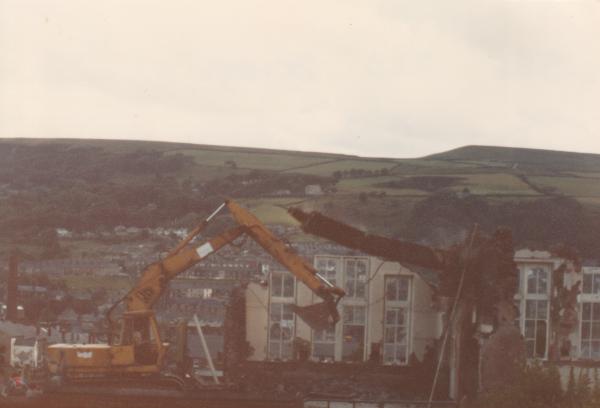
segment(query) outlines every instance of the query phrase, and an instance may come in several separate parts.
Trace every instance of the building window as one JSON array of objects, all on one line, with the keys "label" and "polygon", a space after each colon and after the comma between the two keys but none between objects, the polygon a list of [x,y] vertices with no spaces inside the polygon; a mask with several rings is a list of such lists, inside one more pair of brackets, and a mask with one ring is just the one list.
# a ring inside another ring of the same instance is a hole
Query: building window
[{"label": "building window", "polygon": [[269,334],[268,351],[269,359],[280,360],[287,360],[293,357],[293,343],[295,325],[294,322],[294,317],[291,304],[283,303],[271,303],[269,317]]},{"label": "building window", "polygon": [[356,306],[344,305],[343,310],[343,330],[342,361],[364,361],[364,355],[366,315],[365,306]]},{"label": "building window", "polygon": [[550,273],[551,267],[547,266],[527,266],[521,270],[522,283],[520,286],[521,292],[518,296],[520,311],[519,325],[525,340],[527,355],[530,358],[538,358],[543,359],[547,357],[548,340],[549,330],[549,303],[550,281]]},{"label": "building window", "polygon": [[526,300],[525,305],[524,334],[528,357],[545,358],[546,354],[546,350],[548,326],[548,301],[544,300]]},{"label": "building window", "polygon": [[408,276],[387,276],[385,279],[385,296],[383,356],[384,364],[406,364],[408,361],[409,349],[409,322],[410,300],[410,290],[411,278]]},{"label": "building window", "polygon": [[581,358],[592,359],[600,359],[600,303],[594,302],[583,302],[581,305]]},{"label": "building window", "polygon": [[[330,257],[317,257],[315,259],[315,266],[319,273],[334,285],[345,288],[346,296],[341,300],[340,309],[342,320],[335,328],[313,331],[312,348],[312,357],[321,361],[364,361],[367,329],[367,320],[368,306],[366,301],[368,296],[368,283],[369,265],[368,258],[334,256]],[[320,299],[313,297],[314,302]]]},{"label": "building window", "polygon": [[287,272],[283,272],[273,271],[271,275],[271,297],[292,298],[294,297],[295,289],[295,280],[294,276]]},{"label": "building window", "polygon": [[385,298],[387,302],[407,302],[409,298],[410,277],[406,276],[388,276],[385,280]]},{"label": "building window", "polygon": [[329,328],[325,330],[318,330],[314,331],[313,340],[313,356],[320,361],[335,361],[335,340],[336,342],[335,328]]},{"label": "building window", "polygon": [[590,295],[591,294],[600,294],[600,269],[595,270],[588,272],[584,270],[583,277],[582,294]]},{"label": "building window", "polygon": [[549,292],[548,288],[549,275],[548,270],[538,267],[536,268],[529,268],[526,270],[527,290],[527,294],[538,294],[545,295]]},{"label": "building window", "polygon": [[[323,330],[317,330],[313,331],[313,339],[312,356],[319,361],[332,361],[336,360],[336,328],[334,327]],[[334,285],[337,285],[338,278],[337,277],[339,258],[316,257],[315,262],[318,273]]]},{"label": "building window", "polygon": [[582,279],[583,283],[580,298],[581,305],[580,312],[581,312],[580,319],[580,356],[584,359],[589,359],[600,360],[600,268],[594,267],[584,267]]},{"label": "building window", "polygon": [[293,311],[293,305],[295,301],[295,277],[288,272],[282,271],[271,271],[271,289],[270,293],[271,301],[269,307],[268,357],[273,360],[285,360],[293,358],[293,348],[292,344],[295,333],[295,323]]},{"label": "building window", "polygon": [[360,259],[347,259],[345,265],[345,282],[346,296],[349,298],[366,299],[367,291],[366,292],[367,284],[367,261]]},{"label": "building window", "polygon": [[316,268],[321,276],[322,276],[334,285],[336,285],[337,277],[337,260],[330,258],[318,258],[316,262]]}]

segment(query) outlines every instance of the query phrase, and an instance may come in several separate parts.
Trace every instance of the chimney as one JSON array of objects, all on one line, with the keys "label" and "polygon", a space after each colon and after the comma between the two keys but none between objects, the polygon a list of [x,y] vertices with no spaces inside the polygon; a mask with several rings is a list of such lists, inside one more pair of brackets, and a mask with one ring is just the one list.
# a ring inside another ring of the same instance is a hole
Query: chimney
[{"label": "chimney", "polygon": [[9,267],[7,283],[6,301],[7,309],[6,320],[16,322],[17,318],[17,295],[18,273],[19,255],[17,250],[13,250],[10,256],[9,261]]}]

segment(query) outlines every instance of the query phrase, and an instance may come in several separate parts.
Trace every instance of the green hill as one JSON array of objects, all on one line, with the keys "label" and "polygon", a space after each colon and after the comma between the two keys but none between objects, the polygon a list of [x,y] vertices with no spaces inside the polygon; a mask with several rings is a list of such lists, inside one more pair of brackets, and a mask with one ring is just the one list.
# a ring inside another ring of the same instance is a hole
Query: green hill
[{"label": "green hill", "polygon": [[600,154],[581,153],[535,149],[471,145],[428,156],[428,159],[457,162],[464,162],[483,166],[487,165],[494,167],[499,166],[521,168],[532,170],[551,172],[565,171],[570,172],[600,172]]},{"label": "green hill", "polygon": [[[282,209],[293,204],[321,211],[373,233],[405,237],[438,245],[446,245],[460,239],[475,221],[488,231],[499,225],[508,225],[514,230],[517,244],[544,247],[561,242],[577,246],[588,257],[597,257],[600,252],[600,155],[502,147],[469,146],[421,158],[367,158],[340,154],[155,142],[99,140],[0,139],[0,251],[13,244],[45,246],[57,227],[77,231],[110,231],[117,225],[144,227],[188,226],[198,221],[225,197],[233,197],[251,207],[265,222],[294,224]],[[306,194],[307,185],[318,185],[323,194]]]}]

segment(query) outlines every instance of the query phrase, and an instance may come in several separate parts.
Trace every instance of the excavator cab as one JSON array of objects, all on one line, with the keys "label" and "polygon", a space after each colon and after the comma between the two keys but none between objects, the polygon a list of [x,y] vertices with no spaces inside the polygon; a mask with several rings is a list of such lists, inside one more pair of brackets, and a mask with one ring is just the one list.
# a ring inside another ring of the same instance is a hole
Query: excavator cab
[{"label": "excavator cab", "polygon": [[165,355],[168,344],[164,343],[160,340],[158,325],[153,311],[128,311],[124,313],[119,321],[120,327],[120,332],[118,337],[113,344],[124,351],[128,349],[129,358],[135,365],[144,366],[160,366]]}]

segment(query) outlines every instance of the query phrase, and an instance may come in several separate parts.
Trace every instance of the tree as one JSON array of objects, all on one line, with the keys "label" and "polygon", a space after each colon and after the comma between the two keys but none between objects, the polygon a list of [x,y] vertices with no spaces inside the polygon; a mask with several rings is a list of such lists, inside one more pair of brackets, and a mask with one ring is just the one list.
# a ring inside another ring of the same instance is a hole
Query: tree
[{"label": "tree", "polygon": [[[560,408],[571,407],[574,405],[569,405],[567,393],[563,393],[560,383],[560,377],[557,368],[553,366],[546,368],[540,365],[525,366],[522,371],[514,380],[510,385],[487,392],[479,396],[475,402],[470,406],[473,408],[510,408],[514,407],[525,408]],[[572,375],[572,391],[575,392],[576,384],[574,375]]]}]

